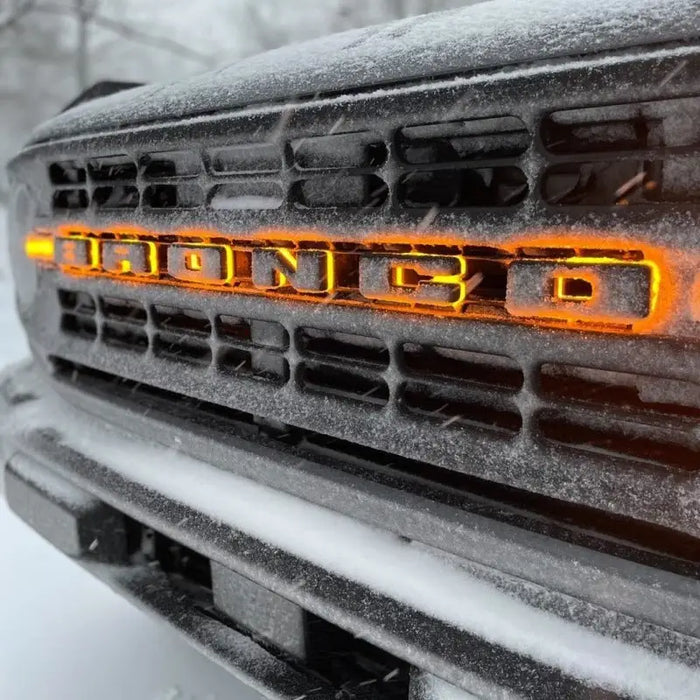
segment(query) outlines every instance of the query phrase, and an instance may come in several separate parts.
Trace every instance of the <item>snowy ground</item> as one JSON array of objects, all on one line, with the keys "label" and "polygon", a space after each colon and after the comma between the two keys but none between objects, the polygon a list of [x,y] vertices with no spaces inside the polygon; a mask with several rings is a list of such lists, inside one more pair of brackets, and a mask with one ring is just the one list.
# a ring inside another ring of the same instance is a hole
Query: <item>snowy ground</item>
[{"label": "snowy ground", "polygon": [[[203,657],[177,634],[130,605],[43,540],[13,514],[0,495],[0,699],[5,700],[157,700],[244,700],[258,696],[239,684],[225,671]],[[6,241],[4,235],[5,213],[0,209],[0,365],[23,358],[28,352],[24,335],[15,316],[11,282],[7,269]]]}]

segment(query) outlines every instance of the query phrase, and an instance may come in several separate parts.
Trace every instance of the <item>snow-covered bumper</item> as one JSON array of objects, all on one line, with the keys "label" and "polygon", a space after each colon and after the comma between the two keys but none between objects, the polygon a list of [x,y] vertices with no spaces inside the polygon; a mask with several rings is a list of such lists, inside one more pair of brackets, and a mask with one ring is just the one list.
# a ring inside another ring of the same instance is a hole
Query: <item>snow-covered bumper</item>
[{"label": "snow-covered bumper", "polygon": [[204,652],[269,697],[335,697],[343,689],[349,697],[450,697],[463,691],[482,697],[588,697],[603,690],[613,696],[692,698],[700,696],[700,587],[690,571],[668,571],[570,543],[489,516],[487,507],[466,509],[436,503],[380,482],[364,482],[351,474],[279,452],[271,446],[228,436],[148,406],[127,408],[85,392],[69,382],[57,383],[28,362],[6,373],[1,386],[5,497],[14,511],[51,542],[117,590],[152,611],[187,635]]}]

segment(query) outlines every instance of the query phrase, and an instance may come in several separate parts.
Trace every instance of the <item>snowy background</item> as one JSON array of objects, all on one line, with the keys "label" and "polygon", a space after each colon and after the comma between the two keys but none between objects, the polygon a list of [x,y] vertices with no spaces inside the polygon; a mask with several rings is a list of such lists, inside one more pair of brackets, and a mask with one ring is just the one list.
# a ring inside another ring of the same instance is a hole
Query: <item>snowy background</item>
[{"label": "snowy background", "polygon": [[[0,366],[27,356],[28,348],[15,314],[11,278],[7,263],[4,205],[8,199],[4,164],[28,138],[32,128],[70,103],[85,87],[104,79],[144,82],[170,81],[219,66],[260,51],[334,32],[426,12],[473,4],[472,0],[191,0],[0,0]],[[0,699],[5,700],[114,700],[128,698],[135,700],[210,700],[254,698],[254,694],[236,683],[231,676],[189,647],[177,634],[138,611],[53,548],[15,517],[0,498]]]}]

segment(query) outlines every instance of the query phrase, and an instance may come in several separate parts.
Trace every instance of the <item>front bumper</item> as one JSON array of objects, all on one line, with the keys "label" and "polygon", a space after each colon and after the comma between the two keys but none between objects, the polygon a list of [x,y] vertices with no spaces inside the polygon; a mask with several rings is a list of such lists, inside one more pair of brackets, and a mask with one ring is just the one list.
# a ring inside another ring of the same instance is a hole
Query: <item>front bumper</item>
[{"label": "front bumper", "polygon": [[[125,406],[51,379],[29,362],[6,373],[0,386],[6,497],[12,509],[50,541],[111,586],[181,630],[199,649],[270,698],[333,697],[341,690],[351,697],[437,697],[444,682],[483,697],[588,697],[597,690],[614,696],[700,698],[700,587],[691,572],[666,570],[574,544],[492,516],[483,503],[465,509],[325,464],[276,450],[270,445],[225,434],[214,427],[149,407]],[[212,569],[211,590],[184,580],[156,562],[139,559],[129,538],[135,523],[199,554]],[[310,620],[343,640],[342,655],[354,655],[353,643],[376,650],[389,672],[353,682],[315,662]]]}]

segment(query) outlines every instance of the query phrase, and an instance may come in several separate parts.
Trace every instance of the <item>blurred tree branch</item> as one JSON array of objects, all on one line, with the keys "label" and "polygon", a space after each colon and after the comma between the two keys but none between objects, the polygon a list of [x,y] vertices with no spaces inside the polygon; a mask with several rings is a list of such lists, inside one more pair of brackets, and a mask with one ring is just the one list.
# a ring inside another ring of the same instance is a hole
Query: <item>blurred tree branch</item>
[{"label": "blurred tree branch", "polygon": [[[12,28],[27,15],[34,12],[63,15],[76,18],[80,25],[81,37],[88,24],[93,23],[124,38],[156,48],[178,54],[206,65],[211,65],[214,59],[213,55],[197,51],[189,46],[168,37],[155,35],[126,23],[96,12],[97,2],[93,0],[75,0],[74,5],[49,2],[37,2],[37,0],[18,0],[8,11],[0,16],[0,32]],[[83,42],[79,38],[79,49]]]},{"label": "blurred tree branch", "polygon": [[[93,11],[89,16],[89,21],[96,25],[113,32],[123,37],[155,48],[172,52],[199,62],[205,65],[210,65],[213,59],[213,55],[203,53],[168,37],[155,35],[126,23],[119,21]],[[74,16],[84,10],[78,9],[86,0],[77,0],[75,7],[58,3],[47,3],[43,2],[35,6],[36,11],[63,15]]]},{"label": "blurred tree branch", "polygon": [[11,3],[15,6],[12,7],[0,16],[0,32],[13,27],[25,15],[34,9],[34,0],[21,0]]},{"label": "blurred tree branch", "polygon": [[88,35],[89,25],[94,16],[97,6],[98,0],[75,0],[75,12],[78,25],[78,31],[76,53],[76,71],[78,87],[81,92],[87,88],[89,83]]}]

